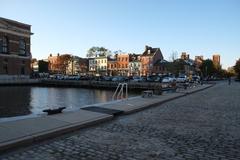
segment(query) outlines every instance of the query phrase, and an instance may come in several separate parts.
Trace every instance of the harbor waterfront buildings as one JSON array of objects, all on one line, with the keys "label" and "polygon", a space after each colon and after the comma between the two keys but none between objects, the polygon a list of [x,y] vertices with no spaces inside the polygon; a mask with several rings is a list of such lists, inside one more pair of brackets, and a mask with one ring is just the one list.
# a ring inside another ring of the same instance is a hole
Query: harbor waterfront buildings
[{"label": "harbor waterfront buildings", "polygon": [[[104,76],[144,76],[161,74],[165,74],[169,72],[168,68],[169,64],[164,58],[160,48],[155,48],[146,45],[142,54],[126,53],[118,53],[111,57],[104,55],[100,55],[90,58],[82,58],[69,54],[58,54],[56,55],[50,54],[47,60],[32,60],[31,47],[31,35],[34,35],[31,31],[31,25],[0,17],[0,79],[19,78],[29,78],[31,73],[40,72],[47,72],[51,74],[83,75]],[[183,60],[185,62],[184,69],[185,74],[192,74],[200,66],[203,59],[201,56],[195,57],[195,61],[190,59],[188,54],[183,51],[179,60]],[[213,65],[220,67],[220,54],[213,55]]]},{"label": "harbor waterfront buildings", "polygon": [[[98,55],[94,57],[88,58],[82,58],[68,54],[64,54],[60,55],[59,53],[54,57],[51,53],[48,58],[49,66],[49,72],[53,74],[81,75],[102,76],[145,76],[161,74],[167,74],[170,72],[168,69],[172,62],[165,61],[160,48],[154,48],[150,46],[145,46],[145,49],[142,54],[128,53],[119,53],[112,56]],[[184,67],[182,71],[187,74],[194,74],[195,72],[196,63],[200,63],[200,59],[202,61],[201,57],[196,61],[192,60],[186,52],[182,52],[182,54],[180,58],[175,61],[184,61]]]},{"label": "harbor waterfront buildings", "polygon": [[31,31],[31,25],[26,24],[8,19],[2,18],[0,16],[0,79],[17,78],[29,78],[31,71],[31,35],[33,34]]}]

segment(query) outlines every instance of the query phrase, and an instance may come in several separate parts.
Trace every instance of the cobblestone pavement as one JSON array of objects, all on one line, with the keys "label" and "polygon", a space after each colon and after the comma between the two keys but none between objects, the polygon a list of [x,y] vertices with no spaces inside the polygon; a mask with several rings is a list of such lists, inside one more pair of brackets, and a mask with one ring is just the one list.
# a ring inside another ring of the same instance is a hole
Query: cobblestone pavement
[{"label": "cobblestone pavement", "polygon": [[229,86],[226,82],[221,82],[212,88],[183,97],[146,110],[129,115],[118,117],[111,121],[98,125],[79,130],[79,131],[60,137],[11,152],[3,154],[0,159],[5,160],[17,159],[18,160],[60,160],[76,159],[89,160],[93,159],[106,160],[110,159],[115,160],[119,159],[126,160],[138,160],[181,159],[227,159],[229,160],[240,159],[240,83],[233,83]]}]

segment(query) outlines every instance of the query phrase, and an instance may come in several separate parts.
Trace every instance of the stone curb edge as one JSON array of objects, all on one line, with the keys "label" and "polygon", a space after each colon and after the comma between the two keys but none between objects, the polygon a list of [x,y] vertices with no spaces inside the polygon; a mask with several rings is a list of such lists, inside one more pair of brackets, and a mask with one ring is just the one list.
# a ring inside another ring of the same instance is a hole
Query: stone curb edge
[{"label": "stone curb edge", "polygon": [[102,117],[92,120],[85,121],[81,123],[75,123],[61,127],[57,128],[47,131],[39,133],[37,133],[31,136],[26,136],[19,139],[17,139],[3,143],[0,144],[0,155],[7,151],[11,150],[15,148],[22,147],[38,142],[59,136],[64,134],[67,133],[73,132],[77,130],[82,128],[91,126],[104,122],[111,120],[115,116],[110,115],[109,116],[102,118]]},{"label": "stone curb edge", "polygon": [[[207,89],[214,86],[215,84],[216,83],[212,84],[204,88],[199,89],[191,92],[182,93],[183,94],[167,99],[166,99],[162,101],[150,104],[140,108],[135,109],[128,111],[126,111],[122,114],[130,114],[141,111],[148,108],[157,106],[158,105],[168,102],[172,100],[174,100],[188,95],[191,94],[202,91],[203,90]],[[182,92],[178,92],[180,93]]]}]

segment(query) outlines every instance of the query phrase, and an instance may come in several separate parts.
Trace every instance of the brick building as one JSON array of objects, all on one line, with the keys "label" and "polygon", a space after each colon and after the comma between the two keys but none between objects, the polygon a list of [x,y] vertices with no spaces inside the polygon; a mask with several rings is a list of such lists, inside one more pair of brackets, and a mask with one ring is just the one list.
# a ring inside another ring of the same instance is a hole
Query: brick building
[{"label": "brick building", "polygon": [[214,54],[212,58],[213,62],[214,65],[216,69],[220,68],[221,67],[220,64],[220,55],[218,54]]},{"label": "brick building", "polygon": [[150,75],[154,74],[153,73],[153,65],[159,60],[163,60],[163,56],[161,51],[160,48],[154,48],[147,46],[145,46],[145,50],[141,56],[141,75],[145,76]]},{"label": "brick building", "polygon": [[60,55],[58,52],[57,56],[53,56],[52,54],[49,55],[48,60],[49,63],[48,68],[50,73],[53,74],[66,74],[68,69],[69,60],[70,60],[72,56],[69,54],[64,54]]},{"label": "brick building", "polygon": [[200,72],[200,68],[204,60],[203,56],[195,56],[195,65],[196,71]]},{"label": "brick building", "polygon": [[121,53],[122,54],[117,54],[116,57],[117,63],[118,75],[124,76],[128,76],[129,67],[128,69],[129,61],[129,54]]},{"label": "brick building", "polygon": [[49,65],[48,66],[49,72],[52,74],[57,73],[61,73],[60,66],[59,68],[60,64],[60,59],[59,61],[60,57],[60,54],[57,54],[57,56],[53,56],[51,53],[48,58]]},{"label": "brick building", "polygon": [[28,78],[31,72],[31,54],[30,50],[31,46],[31,38],[30,38],[33,33],[31,33],[31,25],[26,24],[15,21],[9,19],[1,18],[0,16],[0,77],[1,79],[17,77],[23,77]]},{"label": "brick building", "polygon": [[114,58],[108,57],[107,68],[107,75],[110,76],[117,76],[118,75],[117,62],[116,58]]},{"label": "brick building", "polygon": [[154,64],[153,69],[153,73],[157,75],[162,74],[166,74],[170,71],[168,71],[167,68],[170,63],[168,61],[164,60],[159,60]]}]

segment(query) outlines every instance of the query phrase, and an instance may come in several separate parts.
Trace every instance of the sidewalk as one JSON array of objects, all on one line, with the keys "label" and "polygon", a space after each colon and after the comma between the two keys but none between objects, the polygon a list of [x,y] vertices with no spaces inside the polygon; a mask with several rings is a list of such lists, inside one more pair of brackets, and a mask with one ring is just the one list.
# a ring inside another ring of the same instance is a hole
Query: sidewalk
[{"label": "sidewalk", "polygon": [[[204,85],[192,88],[174,93],[165,94],[160,96],[155,96],[144,98],[140,97],[134,97],[127,100],[122,100],[106,103],[87,106],[85,108],[90,107],[94,107],[99,109],[103,108],[102,111],[97,110],[93,111],[85,110],[84,108],[73,112],[66,112],[62,114],[58,114],[49,116],[45,116],[12,121],[8,122],[0,122],[0,152],[16,147],[26,145],[46,139],[54,137],[69,132],[91,125],[99,123],[104,121],[111,120],[114,116],[112,112],[117,111],[126,114],[132,113],[140,110],[172,100],[186,95],[192,93],[205,89],[213,85],[206,84]],[[105,112],[109,110],[110,112]]]}]

